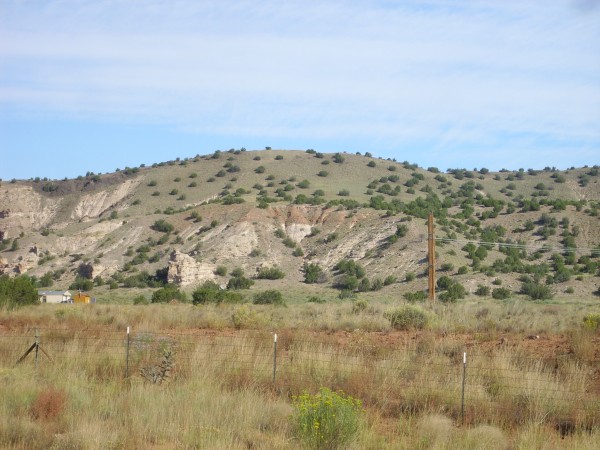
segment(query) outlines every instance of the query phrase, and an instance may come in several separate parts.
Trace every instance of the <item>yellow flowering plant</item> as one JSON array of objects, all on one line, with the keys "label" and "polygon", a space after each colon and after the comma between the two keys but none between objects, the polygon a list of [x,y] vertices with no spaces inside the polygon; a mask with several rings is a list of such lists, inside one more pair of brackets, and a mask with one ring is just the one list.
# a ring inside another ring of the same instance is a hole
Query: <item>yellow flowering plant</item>
[{"label": "yellow flowering plant", "polygon": [[321,388],[319,392],[313,395],[306,392],[299,396],[293,398],[293,406],[295,410],[293,418],[293,425],[296,436],[309,448],[320,449],[334,449],[345,448],[355,437],[358,431],[362,407],[361,401],[345,394],[340,391],[334,392],[327,388]]}]

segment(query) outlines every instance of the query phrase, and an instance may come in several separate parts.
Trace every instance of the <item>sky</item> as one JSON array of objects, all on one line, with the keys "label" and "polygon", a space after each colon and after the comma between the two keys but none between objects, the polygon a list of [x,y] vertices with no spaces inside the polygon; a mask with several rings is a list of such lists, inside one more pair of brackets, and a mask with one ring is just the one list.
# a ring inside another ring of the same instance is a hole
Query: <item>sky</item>
[{"label": "sky", "polygon": [[76,177],[90,171],[99,173],[235,148],[314,149],[321,152],[358,152],[441,168],[563,168],[600,164],[600,0],[549,0],[544,2],[515,0],[300,0],[54,0],[0,0],[0,179]]}]

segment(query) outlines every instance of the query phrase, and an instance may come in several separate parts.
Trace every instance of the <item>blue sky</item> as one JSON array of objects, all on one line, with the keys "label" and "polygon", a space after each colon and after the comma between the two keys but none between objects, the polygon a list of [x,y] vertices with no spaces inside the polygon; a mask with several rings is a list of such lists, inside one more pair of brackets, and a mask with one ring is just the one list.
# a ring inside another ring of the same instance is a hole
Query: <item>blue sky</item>
[{"label": "blue sky", "polygon": [[265,147],[370,153],[443,169],[460,167],[517,168],[565,167],[600,164],[600,0],[559,0],[535,3],[514,0],[348,1],[144,0],[0,0],[0,178],[73,177],[90,171],[101,172],[233,148],[261,149]]}]

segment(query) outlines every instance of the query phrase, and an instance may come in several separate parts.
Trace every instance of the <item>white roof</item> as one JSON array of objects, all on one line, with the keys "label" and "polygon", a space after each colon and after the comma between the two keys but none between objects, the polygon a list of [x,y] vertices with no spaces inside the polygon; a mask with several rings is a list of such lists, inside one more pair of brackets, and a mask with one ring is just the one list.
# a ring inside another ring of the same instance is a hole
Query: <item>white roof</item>
[{"label": "white roof", "polygon": [[38,290],[38,295],[65,295],[70,296],[71,294],[68,290],[66,291],[46,290]]}]

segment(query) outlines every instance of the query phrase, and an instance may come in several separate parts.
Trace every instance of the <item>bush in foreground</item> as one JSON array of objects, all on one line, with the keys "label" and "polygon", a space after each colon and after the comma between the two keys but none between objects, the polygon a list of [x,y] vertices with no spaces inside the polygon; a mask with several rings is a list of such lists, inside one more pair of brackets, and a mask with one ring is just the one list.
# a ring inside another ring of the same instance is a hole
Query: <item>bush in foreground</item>
[{"label": "bush in foreground", "polygon": [[220,304],[221,303],[241,303],[243,299],[242,295],[236,292],[222,290],[215,282],[209,280],[205,282],[197,289],[192,293],[192,301],[194,305],[212,303]]},{"label": "bush in foreground", "polygon": [[509,298],[511,294],[510,290],[506,288],[500,287],[501,288],[496,288],[492,290],[492,297],[495,299],[505,299]]},{"label": "bush in foreground", "polygon": [[32,280],[26,276],[19,276],[12,278],[8,277],[8,275],[2,275],[0,278],[0,307],[6,307],[11,308],[15,306],[21,306],[38,303],[38,295]]},{"label": "bush in foreground", "polygon": [[428,317],[425,312],[418,308],[410,306],[406,306],[386,313],[385,317],[389,319],[390,323],[393,328],[402,330],[419,329],[423,329],[428,323]]},{"label": "bush in foreground", "polygon": [[552,298],[553,294],[551,290],[548,286],[540,284],[534,281],[527,281],[522,284],[521,293],[529,296],[533,300],[547,300]]},{"label": "bush in foreground", "polygon": [[169,302],[173,300],[177,300],[182,302],[186,302],[187,300],[185,293],[180,291],[177,287],[173,286],[166,286],[166,287],[159,289],[153,293],[151,300],[152,303],[165,303]]},{"label": "bush in foreground", "polygon": [[282,305],[286,305],[282,295],[280,291],[276,290],[267,290],[256,294],[255,293],[253,303],[256,304],[267,304]]},{"label": "bush in foreground", "polygon": [[296,436],[310,449],[334,449],[347,448],[357,435],[359,428],[362,405],[360,401],[344,394],[343,392],[336,393],[326,388],[321,388],[317,394],[312,395],[305,393],[300,396],[293,398],[293,406],[295,410],[293,417],[293,425]]},{"label": "bush in foreground", "polygon": [[584,315],[583,322],[584,326],[586,329],[595,330],[600,330],[600,313],[590,313],[585,316]]}]

